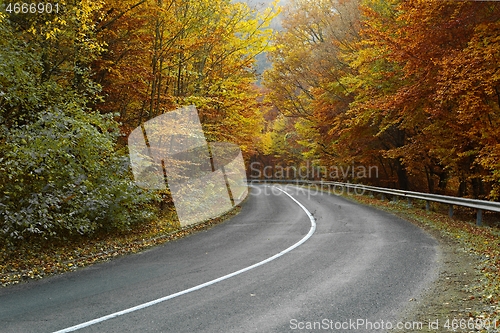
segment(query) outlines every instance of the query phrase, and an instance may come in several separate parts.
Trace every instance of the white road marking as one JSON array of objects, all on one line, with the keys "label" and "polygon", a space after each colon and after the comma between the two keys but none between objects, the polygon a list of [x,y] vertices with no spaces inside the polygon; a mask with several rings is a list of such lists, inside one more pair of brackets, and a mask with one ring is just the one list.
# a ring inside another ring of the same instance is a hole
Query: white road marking
[{"label": "white road marking", "polygon": [[277,187],[275,188],[287,195],[306,213],[309,218],[311,223],[311,227],[307,235],[299,241],[286,249],[275,255],[255,264],[234,272],[210,281],[185,290],[148,302],[120,311],[98,318],[70,327],[54,332],[55,333],[60,333],[71,332],[99,323],[114,318],[133,312],[152,306],[157,304],[209,286],[222,281],[243,273],[250,270],[263,265],[280,257],[301,245],[313,235],[316,229],[316,224],[314,216],[297,200],[288,193]]}]

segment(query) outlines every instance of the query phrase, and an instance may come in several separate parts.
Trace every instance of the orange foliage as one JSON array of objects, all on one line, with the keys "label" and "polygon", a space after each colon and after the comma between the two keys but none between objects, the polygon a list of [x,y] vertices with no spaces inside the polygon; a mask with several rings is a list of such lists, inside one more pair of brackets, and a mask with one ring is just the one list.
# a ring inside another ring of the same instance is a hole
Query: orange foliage
[{"label": "orange foliage", "polygon": [[[292,3],[290,18],[302,18],[292,26],[284,25],[287,29],[278,40],[274,69],[268,75],[268,86],[278,108],[285,114],[307,119],[311,134],[302,133],[302,139],[314,139],[315,144],[306,143],[304,147],[315,153],[303,157],[313,156],[327,164],[357,163],[377,165],[381,168],[379,184],[411,189],[497,199],[500,195],[500,39],[500,6],[499,2],[398,0],[362,0],[357,15],[355,6],[345,7],[345,3],[357,3],[353,0],[336,3],[319,1],[315,9],[307,8],[309,15],[299,16],[300,0]],[[340,23],[351,28],[335,34],[328,29]],[[313,32],[322,39],[311,38]]]}]

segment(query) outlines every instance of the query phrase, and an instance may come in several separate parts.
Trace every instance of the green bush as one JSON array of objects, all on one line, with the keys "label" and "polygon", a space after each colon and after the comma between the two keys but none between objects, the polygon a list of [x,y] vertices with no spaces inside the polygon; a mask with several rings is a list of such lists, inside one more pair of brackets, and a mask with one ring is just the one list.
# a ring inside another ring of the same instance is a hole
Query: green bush
[{"label": "green bush", "polygon": [[[80,38],[82,31],[90,29],[88,24],[75,16],[79,11],[76,4],[74,10],[67,12],[65,18],[49,16],[36,16],[26,20],[15,15],[11,16],[0,13],[0,239],[11,244],[23,239],[36,237],[51,239],[81,234],[86,235],[99,231],[128,228],[135,223],[148,220],[155,216],[154,202],[158,195],[138,188],[132,180],[127,153],[118,150],[117,139],[119,135],[118,125],[111,115],[103,115],[87,106],[99,99],[100,87],[93,82],[90,64],[102,49],[92,33],[86,34],[84,39]],[[57,29],[60,19],[67,21]],[[50,34],[39,34],[49,28]]]},{"label": "green bush", "polygon": [[84,110],[77,105],[67,105],[65,110],[55,108],[39,113],[37,119],[32,123],[16,127],[9,130],[4,143],[0,147],[0,232],[9,239],[21,239],[28,235],[37,234],[46,237],[69,234],[88,234],[97,230],[120,229],[126,228],[135,222],[147,220],[154,216],[153,209],[147,205],[155,198],[153,194],[141,191],[132,181],[127,156],[114,150],[118,130],[115,122],[109,117]]}]

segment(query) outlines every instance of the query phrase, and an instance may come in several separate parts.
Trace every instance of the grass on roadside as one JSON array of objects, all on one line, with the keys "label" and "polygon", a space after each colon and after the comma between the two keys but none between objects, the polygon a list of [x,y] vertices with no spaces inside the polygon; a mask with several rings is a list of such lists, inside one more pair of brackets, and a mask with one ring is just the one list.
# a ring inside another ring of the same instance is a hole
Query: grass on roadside
[{"label": "grass on roadside", "polygon": [[206,229],[235,215],[241,210],[238,206],[220,217],[187,227],[181,228],[174,211],[166,212],[162,218],[150,223],[139,225],[129,231],[111,233],[89,237],[80,237],[66,241],[37,242],[33,243],[26,242],[18,246],[13,250],[0,244],[0,283],[2,287],[69,271],[96,263],[109,260],[114,257],[121,255],[139,252],[150,247],[183,237],[197,231]]}]

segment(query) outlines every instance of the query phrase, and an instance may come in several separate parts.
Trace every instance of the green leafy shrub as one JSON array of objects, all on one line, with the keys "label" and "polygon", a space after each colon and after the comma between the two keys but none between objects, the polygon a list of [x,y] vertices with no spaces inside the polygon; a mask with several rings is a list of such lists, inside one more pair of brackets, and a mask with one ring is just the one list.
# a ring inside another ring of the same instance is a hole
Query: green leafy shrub
[{"label": "green leafy shrub", "polygon": [[0,145],[0,233],[10,239],[21,239],[28,235],[37,234],[45,237],[69,234],[88,234],[97,230],[118,229],[126,228],[134,223],[154,217],[153,209],[147,205],[154,199],[154,195],[141,190],[132,182],[127,156],[115,150],[116,138],[119,132],[116,123],[110,117],[84,110],[79,105],[67,105],[65,110],[54,108],[39,113],[35,122],[10,129],[3,145]]},{"label": "green leafy shrub", "polygon": [[20,240],[37,238],[46,239],[62,238],[79,234],[88,235],[98,231],[119,230],[128,228],[135,223],[149,220],[155,216],[154,202],[158,195],[139,189],[132,181],[127,154],[117,149],[117,139],[119,135],[118,124],[111,115],[104,115],[87,107],[98,99],[99,86],[92,81],[89,64],[93,58],[98,55],[100,48],[90,33],[83,39],[78,37],[87,25],[82,19],[71,18],[76,14],[67,13],[69,23],[58,29],[50,29],[58,36],[48,37],[35,32],[60,21],[57,17],[32,17],[33,21],[24,21],[0,13],[0,240],[12,245]]}]

